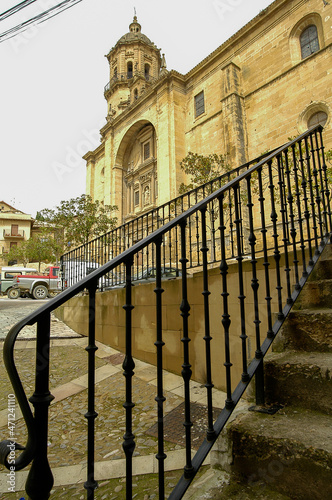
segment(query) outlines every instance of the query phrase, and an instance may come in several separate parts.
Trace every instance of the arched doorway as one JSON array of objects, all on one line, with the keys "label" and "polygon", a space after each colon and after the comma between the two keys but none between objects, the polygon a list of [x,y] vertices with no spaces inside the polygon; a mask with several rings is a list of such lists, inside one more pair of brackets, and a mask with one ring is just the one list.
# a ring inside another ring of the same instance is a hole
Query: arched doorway
[{"label": "arched doorway", "polygon": [[154,126],[148,121],[144,120],[140,120],[133,125],[127,132],[123,138],[119,147],[116,158],[116,166],[121,168],[123,177],[122,181],[122,208],[123,222],[127,221],[153,208],[157,205],[158,194],[157,169],[156,135]]}]

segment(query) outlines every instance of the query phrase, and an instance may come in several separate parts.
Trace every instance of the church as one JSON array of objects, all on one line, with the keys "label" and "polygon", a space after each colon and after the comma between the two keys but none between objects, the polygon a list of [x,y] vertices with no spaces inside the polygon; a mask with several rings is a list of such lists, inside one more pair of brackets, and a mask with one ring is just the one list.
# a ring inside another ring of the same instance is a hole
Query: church
[{"label": "church", "polygon": [[331,76],[332,36],[332,3],[321,0],[276,0],[185,75],[167,69],[165,56],[144,33],[136,15],[129,27],[129,31],[120,38],[106,56],[109,64],[109,81],[103,90],[107,104],[106,124],[101,128],[101,144],[93,151],[87,152],[84,157],[87,165],[86,192],[95,200],[118,206],[118,221],[122,224],[176,197],[181,183],[187,181],[179,164],[189,151],[204,155],[212,153],[227,154],[233,169],[268,150],[281,145],[318,123],[324,125],[324,143],[329,150],[332,146],[331,114],[332,104]]}]

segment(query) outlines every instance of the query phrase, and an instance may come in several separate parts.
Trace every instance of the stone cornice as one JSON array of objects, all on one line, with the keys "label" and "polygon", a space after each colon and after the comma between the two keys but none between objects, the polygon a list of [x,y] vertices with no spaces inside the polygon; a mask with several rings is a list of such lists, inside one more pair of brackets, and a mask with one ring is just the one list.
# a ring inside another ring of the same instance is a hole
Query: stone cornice
[{"label": "stone cornice", "polygon": [[88,151],[82,158],[87,161],[95,161],[97,155],[104,153],[105,145],[104,141],[103,143],[94,150],[92,151]]}]

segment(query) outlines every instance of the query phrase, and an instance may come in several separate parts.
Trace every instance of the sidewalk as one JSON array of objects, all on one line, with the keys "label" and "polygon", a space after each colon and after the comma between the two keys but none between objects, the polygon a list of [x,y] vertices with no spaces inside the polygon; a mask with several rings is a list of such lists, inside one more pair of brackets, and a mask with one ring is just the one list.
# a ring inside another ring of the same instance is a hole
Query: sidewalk
[{"label": "sidewalk", "polygon": [[[51,499],[66,498],[86,499],[86,493],[83,484],[86,479],[86,433],[87,423],[84,415],[87,410],[87,354],[85,350],[87,339],[79,336],[60,321],[52,321],[52,336],[65,335],[75,338],[52,338],[51,345],[50,389],[55,398],[50,407],[49,426],[49,460],[55,481]],[[125,499],[125,464],[122,446],[125,423],[123,404],[125,400],[125,382],[122,372],[123,354],[97,341],[96,362],[96,409],[97,413],[95,446],[96,478],[100,484],[95,494],[95,499]],[[134,498],[145,500],[158,497],[157,462],[155,455],[157,451],[156,412],[156,367],[135,359],[135,373],[133,385],[133,429],[136,445],[134,456]],[[167,492],[174,486],[181,475],[185,461],[184,440],[183,378],[165,371],[164,376],[165,450],[167,457],[165,465]],[[28,398],[33,394],[33,374],[35,340],[17,340],[15,354],[16,363]],[[194,422],[193,431],[193,447],[197,441],[197,447],[204,437],[205,430],[203,423],[206,400],[206,388],[195,382],[191,382],[192,413]],[[12,390],[2,362],[0,368],[0,440],[9,439],[7,400]],[[15,477],[17,493],[8,493],[6,468],[0,467],[0,492],[2,500],[8,500],[24,498],[24,487],[27,470],[17,472]],[[26,443],[26,429],[18,407],[16,407],[15,439],[21,444]],[[225,393],[214,390],[214,406],[220,408],[224,407]],[[19,335],[34,337],[34,331]]]}]

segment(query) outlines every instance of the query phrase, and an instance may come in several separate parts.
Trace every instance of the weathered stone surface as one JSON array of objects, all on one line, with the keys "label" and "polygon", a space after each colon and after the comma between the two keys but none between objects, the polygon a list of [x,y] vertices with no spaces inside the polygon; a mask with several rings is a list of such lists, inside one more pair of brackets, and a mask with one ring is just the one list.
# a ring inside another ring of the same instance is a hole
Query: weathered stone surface
[{"label": "weathered stone surface", "polygon": [[250,484],[262,484],[298,500],[329,500],[332,495],[331,473],[332,463],[331,417],[308,411],[288,408],[279,412],[273,416],[250,412],[233,424],[231,429],[233,445],[234,469],[247,477]]},{"label": "weathered stone surface", "polygon": [[291,311],[286,322],[279,333],[273,346],[274,351],[294,350],[322,352],[332,352],[332,331],[331,327],[332,321],[332,309],[308,309],[301,311]]},{"label": "weathered stone surface", "polygon": [[284,352],[286,353],[268,355],[265,364],[265,375],[266,397],[268,402],[272,403],[276,402],[285,405],[291,404],[297,406],[332,414],[332,356],[328,353],[320,353]]}]

